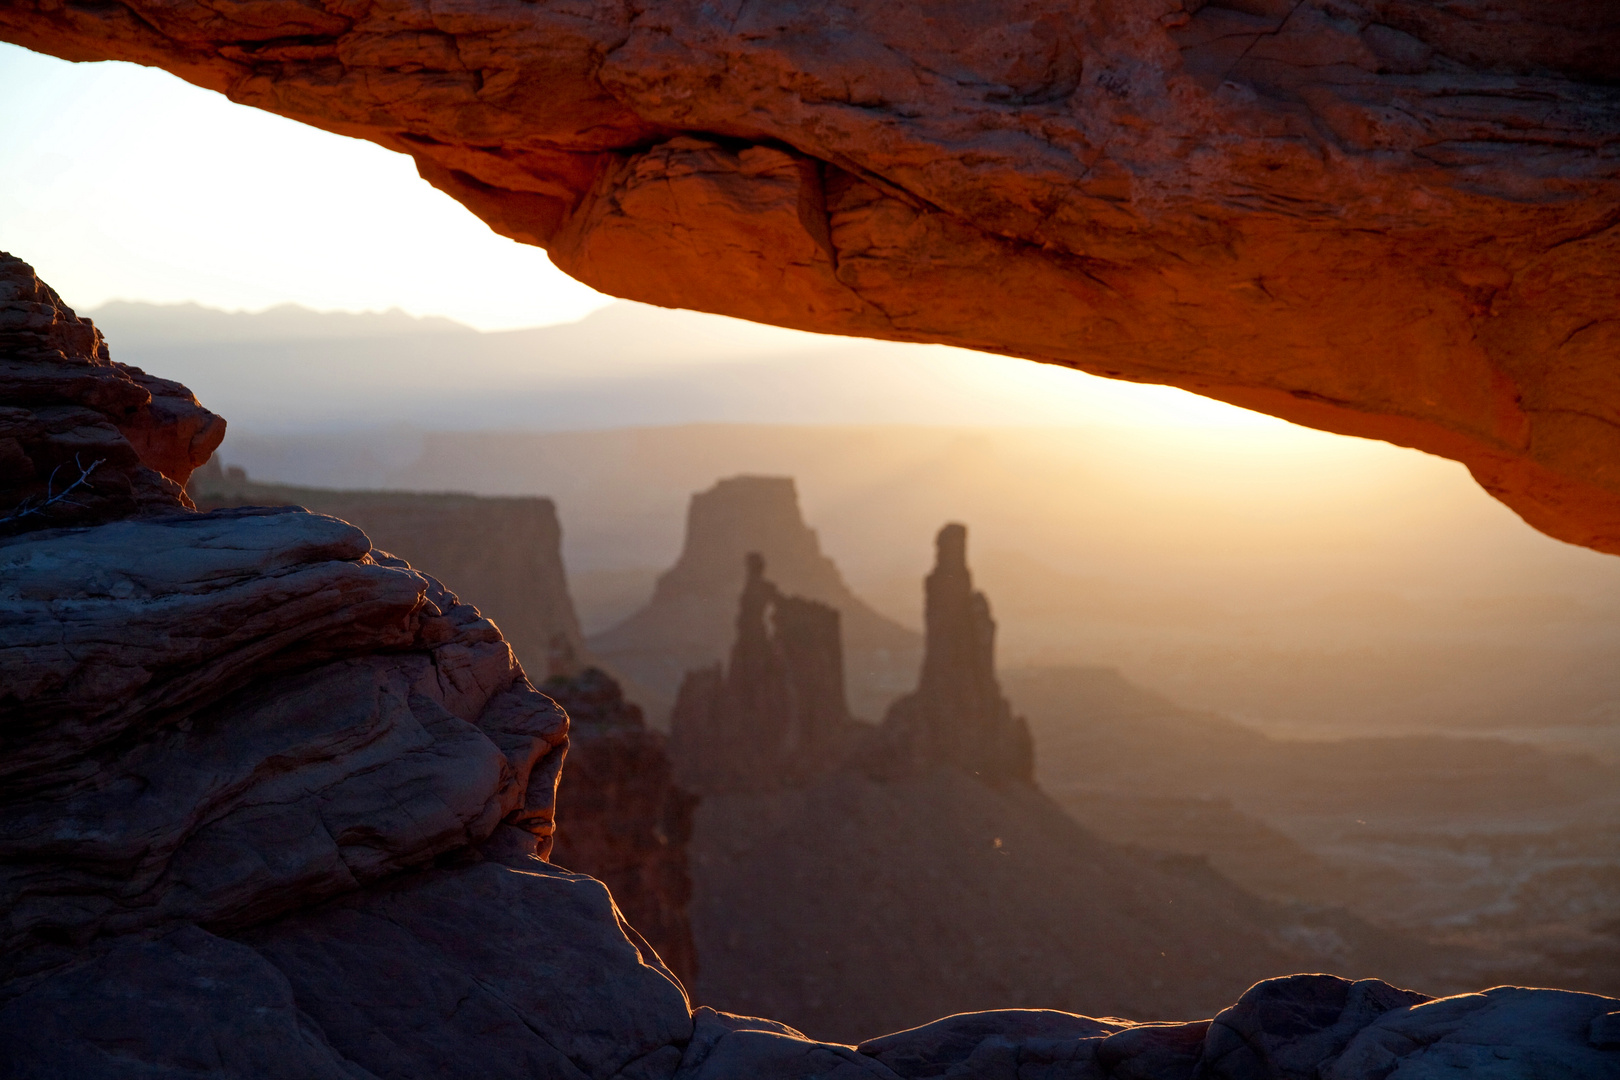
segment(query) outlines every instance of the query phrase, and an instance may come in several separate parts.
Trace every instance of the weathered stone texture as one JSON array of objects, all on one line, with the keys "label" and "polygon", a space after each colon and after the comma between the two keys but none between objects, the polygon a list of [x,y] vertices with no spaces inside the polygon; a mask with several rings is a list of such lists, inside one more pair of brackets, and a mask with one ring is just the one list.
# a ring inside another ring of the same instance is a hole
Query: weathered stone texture
[{"label": "weathered stone texture", "polygon": [[625,700],[620,684],[598,668],[551,676],[540,689],[564,708],[570,719],[569,753],[557,795],[560,823],[551,857],[557,864],[598,879],[607,885],[625,916],[686,987],[694,985],[698,964],[689,915],[692,886],[688,858],[696,797],[677,783],[664,735],[646,728],[640,708]]},{"label": "weathered stone texture", "polygon": [[227,475],[215,459],[200,468],[187,488],[199,509],[245,506],[295,505],[349,522],[364,531],[373,545],[400,556],[414,567],[443,581],[492,620],[527,671],[545,672],[553,641],[560,636],[576,654],[583,652],[583,641],[561,557],[561,528],[552,499],[387,491],[349,491],[260,483]]},{"label": "weathered stone texture", "polygon": [[0,536],[56,526],[86,524],[142,513],[160,513],[191,506],[182,489],[192,470],[204,462],[224,437],[225,421],[201,407],[185,387],[110,360],[104,339],[88,319],[78,318],[25,262],[0,251]]},{"label": "weathered stone texture", "polygon": [[[1458,1065],[1531,1075],[1620,1076],[1619,1001],[1587,994],[1506,988],[1441,1000],[1319,976],[1262,984],[1211,1023],[1144,1025],[1050,1014],[958,1017],[861,1048],[814,1041],[779,1023],[692,1009],[680,983],[622,916],[602,883],[547,864],[569,717],[530,685],[492,622],[345,523],[295,509],[186,512],[165,479],[154,503],[103,501],[94,512],[131,518],[0,538],[1,597],[0,770],[0,1076],[23,1078],[175,1077],[462,1078],[554,1076],[590,1080],[794,1080],[833,1075],[860,1080],[966,1075],[1004,1080],[1191,1079],[1208,1065],[1226,1076],[1383,1080],[1455,1074]],[[34,358],[12,339],[0,351],[82,386],[86,352]],[[56,305],[47,321],[92,342],[94,330]],[[0,326],[11,308],[38,315],[38,296],[0,298]],[[965,828],[941,836],[934,813],[930,839],[954,844]]]},{"label": "weathered stone texture", "polygon": [[1389,440],[1455,458],[1532,524],[1567,541],[1620,552],[1620,393],[1610,363],[1620,342],[1620,27],[1605,0],[1549,5],[1531,0],[986,0],[916,4],[574,0],[470,5],[283,0],[23,0],[0,9],[0,37],[72,59],[117,58],[161,66],[237,100],[413,155],[422,174],[508,236],[547,247],[560,267],[608,293],[824,331],[967,345],[1135,380],[1168,383],[1323,429]]},{"label": "weathered stone texture", "polygon": [[496,628],[435,583],[368,545],[351,525],[293,510],[181,515],[30,534],[0,542],[14,620],[7,622],[4,730],[7,766],[0,795],[4,951],[11,971],[49,964],[65,945],[186,920],[217,928],[248,925],[485,841],[505,821],[534,848],[549,847],[556,780],[566,742],[567,717],[527,683]]},{"label": "weathered stone texture", "polygon": [[1034,745],[1025,720],[1013,714],[996,677],[994,653],[995,626],[985,594],[974,590],[966,559],[966,527],[948,523],[936,537],[936,563],[925,584],[926,651],[916,691],[895,702],[886,715],[880,733],[881,749],[873,763],[879,772],[892,773],[949,765],[990,782],[1034,783]]}]

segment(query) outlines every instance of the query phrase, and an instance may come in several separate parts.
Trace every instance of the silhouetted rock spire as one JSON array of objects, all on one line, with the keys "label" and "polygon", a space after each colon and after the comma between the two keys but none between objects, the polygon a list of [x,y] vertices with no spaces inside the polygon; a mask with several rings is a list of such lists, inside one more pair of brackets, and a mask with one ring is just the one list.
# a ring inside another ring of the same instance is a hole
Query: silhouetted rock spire
[{"label": "silhouetted rock spire", "polygon": [[936,540],[936,566],[925,582],[925,654],[917,691],[893,703],[884,720],[879,765],[883,771],[903,771],[923,765],[954,765],[989,781],[1033,782],[1033,745],[1026,723],[1012,713],[996,679],[994,659],[995,626],[985,594],[974,591],[966,559],[966,527],[952,522],[941,529]]},{"label": "silhouetted rock spire", "polygon": [[910,687],[921,653],[921,636],[877,613],[852,592],[800,512],[794,481],[787,477],[739,476],[722,480],[691,497],[683,549],[677,562],[659,578],[651,602],[620,624],[589,639],[589,652],[625,680],[656,726],[667,715],[687,672],[725,661],[734,642],[738,592],[745,586],[745,557],[754,552],[769,562],[773,579],[782,591],[829,605],[840,613],[849,685],[845,692],[856,714],[876,719],[897,695]]},{"label": "silhouetted rock spire", "polygon": [[730,663],[688,672],[672,713],[672,750],[680,783],[700,793],[767,790],[801,783],[840,764],[858,726],[849,715],[845,693],[839,610],[829,605],[784,594],[764,576],[764,559],[752,552],[745,557],[745,582],[739,598]]}]

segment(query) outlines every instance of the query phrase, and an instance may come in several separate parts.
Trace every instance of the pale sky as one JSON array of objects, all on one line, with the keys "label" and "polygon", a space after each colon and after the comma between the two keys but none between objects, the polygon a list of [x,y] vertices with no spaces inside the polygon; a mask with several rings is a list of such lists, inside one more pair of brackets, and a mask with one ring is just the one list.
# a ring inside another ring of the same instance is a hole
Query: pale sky
[{"label": "pale sky", "polygon": [[[26,259],[81,313],[119,299],[164,303],[194,302],[223,310],[259,310],[288,301],[319,310],[365,311],[398,308],[415,315],[441,315],[486,331],[575,321],[612,301],[554,269],[543,251],[498,237],[471,213],[421,180],[407,157],[241,105],[158,70],[117,62],[74,64],[0,43],[0,247]],[[1026,396],[1042,422],[1091,422],[1232,428],[1299,429],[1176,390],[1119,383],[1041,366],[933,347],[942,378],[992,381],[1013,397]],[[826,348],[827,338],[758,327],[762,352]]]},{"label": "pale sky", "polygon": [[0,43],[0,247],[28,260],[76,309],[87,310],[110,300],[191,301],[222,309],[259,309],[288,301],[323,310],[403,309],[413,314],[442,314],[482,329],[516,328],[576,319],[611,300],[554,269],[543,251],[498,237],[461,205],[421,181],[408,157],[243,106],[163,72],[124,63],[73,64]]}]

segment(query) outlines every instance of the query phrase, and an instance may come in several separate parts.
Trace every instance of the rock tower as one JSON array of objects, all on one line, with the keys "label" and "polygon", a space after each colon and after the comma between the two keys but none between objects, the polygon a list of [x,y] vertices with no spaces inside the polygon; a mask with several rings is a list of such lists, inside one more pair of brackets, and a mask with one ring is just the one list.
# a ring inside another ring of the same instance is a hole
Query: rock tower
[{"label": "rock tower", "polygon": [[851,720],[846,702],[839,612],[829,605],[784,594],[764,576],[765,562],[756,552],[745,559],[745,582],[738,603],[735,640],[727,667],[716,665],[688,673],[671,716],[673,753],[680,783],[699,793],[758,791],[798,784],[840,765],[862,726]]},{"label": "rock tower", "polygon": [[925,584],[925,653],[917,690],[892,705],[883,721],[882,748],[874,764],[884,773],[937,765],[956,766],[987,781],[1033,783],[1033,744],[1025,721],[1013,715],[996,678],[994,662],[995,626],[985,594],[974,590],[966,559],[966,527],[954,523],[945,525],[936,537],[936,564]]}]

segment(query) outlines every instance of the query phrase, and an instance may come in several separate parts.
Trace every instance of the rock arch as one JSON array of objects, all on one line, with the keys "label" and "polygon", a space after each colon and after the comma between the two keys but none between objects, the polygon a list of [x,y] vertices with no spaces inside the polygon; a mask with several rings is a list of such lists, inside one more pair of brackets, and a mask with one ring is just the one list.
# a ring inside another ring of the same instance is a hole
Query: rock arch
[{"label": "rock arch", "polygon": [[1133,380],[1167,383],[1326,430],[1387,440],[1463,461],[1485,488],[1542,531],[1571,542],[1620,553],[1620,26],[1606,0],[1544,5],[1531,0],[926,0],[922,3],[649,0],[19,0],[0,9],[0,38],[73,60],[120,59],[159,66],[238,101],[411,154],[423,175],[507,236],[545,247],[564,271],[613,294],[809,329],[987,349]]}]

